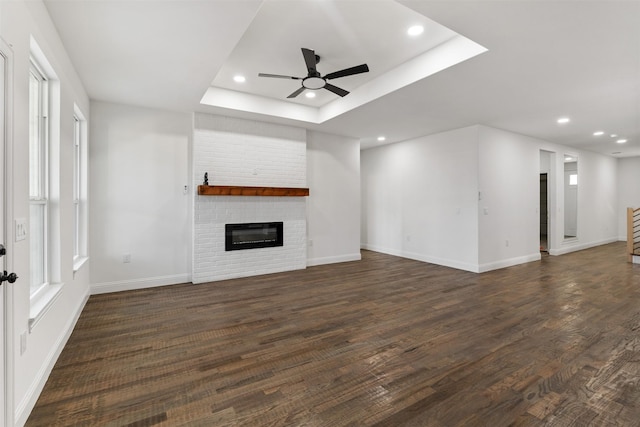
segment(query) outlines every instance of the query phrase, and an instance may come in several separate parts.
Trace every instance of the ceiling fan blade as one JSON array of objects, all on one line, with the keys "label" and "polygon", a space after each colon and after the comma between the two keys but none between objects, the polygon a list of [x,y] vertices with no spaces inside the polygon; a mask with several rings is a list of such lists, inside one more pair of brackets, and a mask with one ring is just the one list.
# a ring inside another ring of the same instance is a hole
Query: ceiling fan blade
[{"label": "ceiling fan blade", "polygon": [[299,77],[290,76],[274,74],[263,73],[259,73],[258,76],[261,77],[279,78],[286,79],[291,79],[300,80],[303,78]]},{"label": "ceiling fan blade", "polygon": [[346,96],[349,92],[343,89],[333,85],[326,83],[324,87],[326,89],[342,97]]},{"label": "ceiling fan blade", "polygon": [[301,86],[301,87],[288,96],[287,98],[293,98],[297,97],[300,94],[305,90],[305,87]]},{"label": "ceiling fan blade", "polygon": [[323,77],[328,80],[357,74],[364,73],[369,71],[367,64],[363,64],[356,66],[330,73]]},{"label": "ceiling fan blade", "polygon": [[309,75],[312,76],[317,74],[316,66],[317,64],[315,52],[312,50],[304,48],[301,48],[302,51]]}]

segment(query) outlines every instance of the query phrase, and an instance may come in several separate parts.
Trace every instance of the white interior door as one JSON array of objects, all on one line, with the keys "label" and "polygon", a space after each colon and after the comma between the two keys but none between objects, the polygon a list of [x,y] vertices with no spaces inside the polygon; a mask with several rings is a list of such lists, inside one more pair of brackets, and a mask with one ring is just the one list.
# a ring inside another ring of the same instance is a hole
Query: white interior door
[{"label": "white interior door", "polygon": [[[5,186],[5,174],[6,170],[5,159],[6,134],[5,130],[6,86],[6,78],[5,74],[6,58],[0,51],[0,206],[0,244],[5,244],[5,238],[7,226],[6,222]],[[0,386],[0,425],[4,425],[6,420],[6,416],[5,412],[6,408],[6,374],[5,353],[9,347],[6,341],[5,324],[5,303],[6,283],[3,283],[0,288]],[[0,272],[6,271],[5,255],[0,258]]]},{"label": "white interior door", "polygon": [[[12,71],[13,55],[10,46],[0,39],[0,243],[6,247],[6,254],[0,258],[0,274],[7,270],[12,270],[13,264],[12,252],[13,248],[12,234],[10,233],[13,215],[11,201],[12,177],[12,132],[11,127],[12,95]],[[12,368],[11,341],[13,336],[11,322],[13,298],[13,291],[8,282],[4,281],[0,287],[0,426],[8,426],[13,425],[13,383],[14,377]]]}]

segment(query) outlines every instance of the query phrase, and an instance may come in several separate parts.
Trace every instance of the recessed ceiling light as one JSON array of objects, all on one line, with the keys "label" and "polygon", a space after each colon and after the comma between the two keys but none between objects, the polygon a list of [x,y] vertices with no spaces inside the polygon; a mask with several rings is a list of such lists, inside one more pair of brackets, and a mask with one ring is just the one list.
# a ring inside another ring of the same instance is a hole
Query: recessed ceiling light
[{"label": "recessed ceiling light", "polygon": [[414,25],[407,30],[407,34],[411,36],[417,36],[423,33],[424,29],[424,27],[420,25]]},{"label": "recessed ceiling light", "polygon": [[243,83],[247,80],[246,79],[244,76],[240,75],[235,75],[233,78],[233,80],[237,83]]},{"label": "recessed ceiling light", "polygon": [[379,136],[378,138],[377,136],[377,141],[381,142],[386,140],[386,137],[384,136]]},{"label": "recessed ceiling light", "polygon": [[558,124],[565,124],[571,121],[570,120],[568,117],[561,117],[563,118],[559,118],[557,121]]},{"label": "recessed ceiling light", "polygon": [[592,134],[595,136],[601,136],[605,133],[602,131],[597,131]]},{"label": "recessed ceiling light", "polygon": [[611,139],[612,138],[615,138],[619,135],[615,134],[610,134]]},{"label": "recessed ceiling light", "polygon": [[316,93],[315,92],[311,92],[309,91],[304,95],[308,98],[314,98],[316,97]]},{"label": "recessed ceiling light", "polygon": [[627,141],[627,139],[618,139],[616,142],[616,143],[621,144],[626,143]]}]

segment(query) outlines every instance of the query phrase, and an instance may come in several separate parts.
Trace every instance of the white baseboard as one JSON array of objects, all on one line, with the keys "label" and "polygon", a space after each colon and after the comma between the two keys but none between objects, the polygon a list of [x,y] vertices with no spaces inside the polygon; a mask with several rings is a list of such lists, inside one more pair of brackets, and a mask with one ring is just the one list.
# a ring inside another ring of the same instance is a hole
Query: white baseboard
[{"label": "white baseboard", "polygon": [[533,254],[501,260],[495,262],[480,264],[467,263],[454,260],[430,256],[422,254],[405,251],[392,250],[373,245],[361,244],[362,248],[395,256],[402,257],[424,262],[476,273],[480,273],[534,261],[540,260],[541,256],[539,252]]},{"label": "white baseboard", "polygon": [[188,274],[180,274],[178,275],[164,276],[130,280],[107,282],[91,284],[91,294],[93,295],[107,293],[141,289],[163,286],[191,282],[191,276]]},{"label": "white baseboard", "polygon": [[87,292],[66,325],[64,331],[52,347],[40,369],[37,373],[34,380],[29,387],[22,401],[17,405],[15,413],[15,425],[21,426],[25,424],[45,385],[53,368],[69,338],[91,294]]},{"label": "white baseboard", "polygon": [[603,239],[603,240],[585,243],[581,243],[578,241],[568,243],[559,248],[549,249],[549,255],[561,255],[582,250],[606,244],[613,243],[619,241],[617,237],[611,237],[613,238]]},{"label": "white baseboard", "polygon": [[479,267],[479,273],[500,269],[530,262],[539,261],[541,258],[541,254],[538,252],[533,254],[517,257],[501,260],[499,261],[482,264]]},{"label": "white baseboard", "polygon": [[313,258],[307,260],[307,267],[314,266],[346,262],[357,261],[361,260],[361,254],[359,253],[336,256],[325,257]]},{"label": "white baseboard", "polygon": [[436,257],[429,256],[422,254],[406,251],[399,251],[374,245],[365,244],[361,244],[362,249],[364,249],[410,259],[443,266],[476,273],[479,272],[479,265],[475,264],[460,262],[460,261]]}]

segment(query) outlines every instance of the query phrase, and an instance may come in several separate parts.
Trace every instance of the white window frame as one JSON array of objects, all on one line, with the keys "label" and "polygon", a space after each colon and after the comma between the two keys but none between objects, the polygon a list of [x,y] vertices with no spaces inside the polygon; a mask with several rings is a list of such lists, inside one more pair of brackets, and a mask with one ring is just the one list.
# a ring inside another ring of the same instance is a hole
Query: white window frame
[{"label": "white window frame", "polygon": [[87,121],[78,106],[74,104],[74,114],[73,118],[74,122],[73,141],[74,165],[73,188],[74,229],[73,244],[73,267],[74,273],[78,271],[84,263],[88,260],[87,243],[87,196],[88,192],[87,171]]},{"label": "white window frame", "polygon": [[[59,141],[60,129],[60,86],[56,73],[33,37],[30,39],[31,62],[30,73],[37,72],[36,76],[47,82],[40,87],[38,99],[42,106],[41,117],[38,122],[40,126],[38,143],[39,151],[38,157],[32,159],[31,137],[29,141],[30,157],[29,172],[30,206],[44,206],[44,230],[42,238],[35,240],[36,244],[43,243],[44,280],[40,283],[30,283],[29,331],[32,331],[61,293],[62,287],[60,261],[60,210],[59,206],[60,194],[60,145]],[[32,186],[32,160],[38,164],[38,175],[37,185]],[[30,234],[30,254],[34,249],[34,238],[32,230]],[[30,222],[33,229],[33,215],[30,214]],[[30,95],[29,106],[31,118],[31,97]],[[31,73],[29,77],[31,85]]]},{"label": "white window frame", "polygon": [[73,139],[73,155],[74,159],[73,174],[73,194],[74,216],[74,221],[73,254],[74,263],[79,259],[80,255],[80,190],[81,182],[80,173],[81,165],[80,158],[81,154],[80,133],[80,119],[74,114],[73,118],[74,122]]},{"label": "white window frame", "polygon": [[[42,260],[42,266],[34,266],[32,252],[30,294],[32,299],[37,298],[46,288],[50,281],[49,268],[49,201],[48,196],[49,178],[48,109],[48,81],[38,64],[32,60],[30,66],[30,104],[29,108],[30,114],[30,155],[30,180],[29,184],[30,192],[30,203],[32,207],[38,206],[42,211],[43,221],[42,234],[34,233],[34,217],[30,221],[32,225],[30,235],[32,247],[39,245],[42,251],[39,255]],[[38,105],[37,110],[37,135],[32,135],[32,104],[31,82],[33,77],[38,83],[38,93],[35,98]],[[39,268],[43,269],[37,276],[43,279],[38,283],[34,283],[35,271]]]}]

